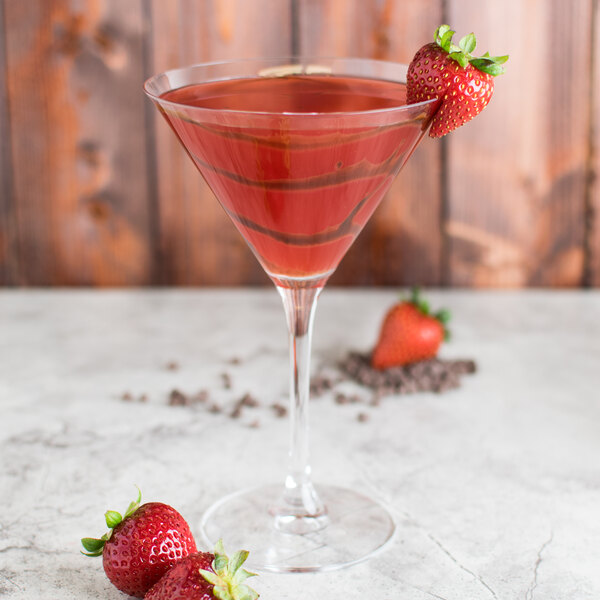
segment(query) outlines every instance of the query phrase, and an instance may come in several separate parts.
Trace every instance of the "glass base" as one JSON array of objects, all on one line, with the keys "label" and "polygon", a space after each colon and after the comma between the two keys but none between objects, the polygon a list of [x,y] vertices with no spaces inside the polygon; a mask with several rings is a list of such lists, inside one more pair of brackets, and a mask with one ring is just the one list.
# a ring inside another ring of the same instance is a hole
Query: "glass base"
[{"label": "glass base", "polygon": [[326,507],[326,514],[303,519],[314,519],[314,530],[300,535],[284,531],[276,509],[268,509],[277,506],[282,492],[281,484],[244,490],[221,499],[207,510],[201,521],[201,531],[205,541],[211,549],[218,539],[223,538],[227,550],[247,549],[250,553],[247,564],[248,568],[262,571],[295,573],[333,570],[352,565],[367,559],[379,550],[391,539],[395,529],[394,521],[386,509],[374,500],[348,489],[331,486],[318,486],[318,492]]}]

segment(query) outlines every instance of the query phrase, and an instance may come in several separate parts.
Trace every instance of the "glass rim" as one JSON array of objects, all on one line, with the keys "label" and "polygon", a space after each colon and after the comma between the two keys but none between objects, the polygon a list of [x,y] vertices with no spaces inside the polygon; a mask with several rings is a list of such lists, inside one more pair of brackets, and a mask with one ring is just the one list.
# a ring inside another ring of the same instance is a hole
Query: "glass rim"
[{"label": "glass rim", "polygon": [[[166,100],[149,89],[150,85],[162,77],[182,75],[187,71],[224,65],[256,63],[281,63],[282,67],[299,65],[316,66],[310,63],[321,61],[333,61],[353,63],[388,65],[408,69],[407,65],[399,62],[375,59],[351,57],[319,56],[295,57],[289,55],[279,57],[247,58],[238,58],[196,63],[163,71],[150,76],[144,81],[143,90],[149,98],[161,105],[168,106],[174,109],[185,107],[199,113],[212,114],[220,113],[233,115],[301,117],[311,119],[322,117],[344,117],[365,115],[390,114],[427,107],[437,102],[436,98],[421,101],[417,103],[400,105],[392,107],[366,110],[329,112],[259,111],[202,107]],[[196,83],[204,83],[247,78],[251,75],[242,75],[238,77],[228,77],[208,79]],[[327,75],[328,73],[316,71],[312,73],[290,72],[289,75]],[[169,91],[195,84],[191,82],[177,87],[171,87]],[[282,75],[262,75],[262,77],[277,77]],[[346,74],[350,77],[357,77],[361,75]],[[406,81],[396,81],[396,83],[406,84]],[[261,77],[259,72],[255,76]],[[363,76],[368,79],[368,74]],[[383,79],[375,77],[371,79]]]}]

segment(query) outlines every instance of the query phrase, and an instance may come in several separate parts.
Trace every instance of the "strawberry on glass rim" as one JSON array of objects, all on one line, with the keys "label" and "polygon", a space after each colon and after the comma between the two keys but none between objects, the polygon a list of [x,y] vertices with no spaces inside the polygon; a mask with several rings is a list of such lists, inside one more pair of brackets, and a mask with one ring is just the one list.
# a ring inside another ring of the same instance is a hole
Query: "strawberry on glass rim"
[{"label": "strawberry on glass rim", "polygon": [[437,28],[434,37],[434,42],[425,45],[418,50],[409,66],[407,77],[407,103],[411,104],[432,99],[440,99],[440,105],[432,119],[429,135],[434,138],[441,137],[454,130],[477,116],[489,104],[494,88],[494,77],[504,72],[503,64],[508,60],[509,56],[490,56],[488,52],[479,58],[472,55],[476,45],[475,35],[471,33],[461,39],[457,47],[452,41],[455,31],[445,24]]}]

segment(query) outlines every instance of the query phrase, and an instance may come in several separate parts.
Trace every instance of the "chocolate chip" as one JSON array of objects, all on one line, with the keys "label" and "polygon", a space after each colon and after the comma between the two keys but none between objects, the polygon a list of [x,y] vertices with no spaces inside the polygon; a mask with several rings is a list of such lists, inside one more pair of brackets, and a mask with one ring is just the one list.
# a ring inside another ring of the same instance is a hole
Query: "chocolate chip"
[{"label": "chocolate chip", "polygon": [[173,389],[169,395],[168,404],[171,406],[189,406],[191,402],[189,397],[177,389]]},{"label": "chocolate chip", "polygon": [[332,377],[322,374],[318,374],[313,376],[311,381],[310,388],[310,394],[312,398],[317,398],[327,391],[331,390],[335,383]]},{"label": "chocolate chip", "polygon": [[250,423],[249,423],[248,427],[251,428],[258,428],[260,427],[260,423],[259,420],[255,420]]},{"label": "chocolate chip", "polygon": [[358,413],[357,418],[358,421],[361,422],[365,422],[369,420],[369,416],[367,413],[361,412],[362,413]]},{"label": "chocolate chip", "polygon": [[275,414],[278,418],[282,418],[286,416],[288,411],[287,407],[283,405],[278,403],[275,403],[270,406],[274,410]]},{"label": "chocolate chip", "polygon": [[171,361],[167,363],[166,362],[165,368],[170,371],[175,371],[179,369],[179,364],[175,361]]},{"label": "chocolate chip", "polygon": [[236,419],[240,417],[242,413],[242,406],[238,402],[230,414],[230,418]]},{"label": "chocolate chip", "polygon": [[222,410],[221,406],[215,403],[212,403],[208,408],[208,412],[212,413],[213,414],[217,414],[222,412]]},{"label": "chocolate chip", "polygon": [[138,401],[142,403],[146,403],[148,401],[148,397],[147,394],[141,394],[138,399]]},{"label": "chocolate chip", "polygon": [[247,393],[238,401],[241,406],[242,406],[254,408],[259,406],[260,404],[258,400],[248,393]]},{"label": "chocolate chip", "polygon": [[346,394],[340,392],[336,394],[334,399],[335,403],[342,405],[350,403],[350,400]]},{"label": "chocolate chip", "polygon": [[124,392],[121,396],[121,400],[126,402],[130,402],[133,401],[134,397],[133,396],[130,392]]},{"label": "chocolate chip", "polygon": [[241,364],[242,360],[238,357],[231,357],[227,362],[231,365],[237,365]]},{"label": "chocolate chip", "polygon": [[221,374],[221,377],[224,389],[231,389],[232,385],[232,381],[231,376],[227,373],[226,372]]}]

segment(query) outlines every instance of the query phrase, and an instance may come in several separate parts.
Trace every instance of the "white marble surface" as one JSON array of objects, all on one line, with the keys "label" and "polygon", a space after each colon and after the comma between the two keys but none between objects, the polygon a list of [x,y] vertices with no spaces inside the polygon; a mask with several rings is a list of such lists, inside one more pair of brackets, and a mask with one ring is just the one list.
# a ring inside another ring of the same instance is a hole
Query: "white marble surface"
[{"label": "white marble surface", "polygon": [[[379,408],[335,405],[330,394],[312,403],[314,479],[355,486],[387,502],[396,516],[399,533],[387,552],[351,569],[319,575],[263,575],[255,584],[264,599],[345,600],[369,598],[471,600],[598,600],[600,596],[600,292],[432,292],[433,305],[446,304],[454,314],[454,341],[443,350],[446,357],[475,357],[481,369],[458,390],[439,396],[428,394],[387,398]],[[262,407],[238,420],[193,409],[166,406],[166,395],[174,386],[188,392],[210,387],[214,400],[231,402],[249,390],[266,405],[284,399],[287,388],[287,353],[283,314],[275,291],[2,291],[0,295],[0,594],[10,600],[124,598],[105,580],[100,562],[79,555],[79,537],[103,532],[102,514],[107,508],[124,509],[139,484],[146,499],[170,502],[195,526],[203,509],[223,494],[249,484],[276,480],[283,474],[287,449],[287,423]],[[395,292],[328,290],[323,294],[317,314],[313,366],[330,365],[348,349],[369,349],[384,310],[396,297]],[[125,403],[119,397],[124,391],[149,395],[146,403]],[[233,390],[222,390],[220,375],[225,370],[233,376]],[[371,415],[367,424],[355,420],[360,409]],[[166,370],[168,361],[178,361],[180,370]],[[246,425],[258,417],[262,426],[254,430]],[[223,466],[212,460],[218,445]],[[233,356],[241,359],[239,366],[226,364]]]}]

